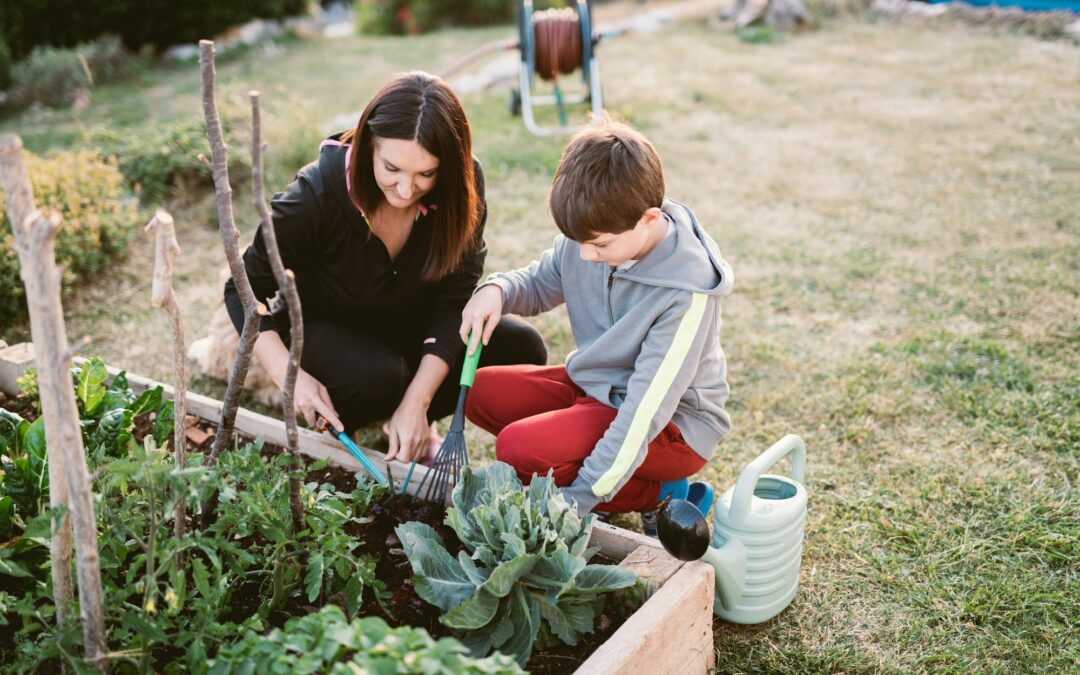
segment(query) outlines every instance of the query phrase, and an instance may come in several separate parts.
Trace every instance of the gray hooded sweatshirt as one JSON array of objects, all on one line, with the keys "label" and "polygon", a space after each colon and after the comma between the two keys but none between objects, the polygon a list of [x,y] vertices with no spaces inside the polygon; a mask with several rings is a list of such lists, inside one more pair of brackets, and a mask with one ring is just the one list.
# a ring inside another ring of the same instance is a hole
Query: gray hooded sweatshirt
[{"label": "gray hooded sweatshirt", "polygon": [[730,430],[730,417],[723,407],[729,394],[724,353],[718,340],[721,321],[720,299],[732,291],[733,275],[712,238],[701,228],[690,208],[666,198],[661,208],[669,223],[669,235],[633,266],[620,270],[601,262],[581,260],[579,244],[560,235],[538,261],[513,272],[490,275],[484,285],[494,284],[502,290],[504,312],[532,316],[566,303],[576,348],[566,359],[567,374],[590,397],[619,410],[616,417],[584,463],[575,481],[562,492],[584,513],[613,498],[645,460],[648,444],[672,420],[689,446],[705,460],[710,459],[718,441]]}]

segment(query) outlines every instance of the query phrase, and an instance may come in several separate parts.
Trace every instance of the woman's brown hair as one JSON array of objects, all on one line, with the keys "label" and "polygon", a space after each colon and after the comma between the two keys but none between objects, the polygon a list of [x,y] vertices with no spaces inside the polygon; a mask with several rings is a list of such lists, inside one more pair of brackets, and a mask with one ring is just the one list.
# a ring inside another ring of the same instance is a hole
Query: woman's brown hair
[{"label": "woman's brown hair", "polygon": [[424,198],[425,203],[438,204],[433,212],[432,243],[422,274],[423,281],[437,281],[457,268],[464,255],[476,245],[476,231],[481,217],[481,206],[475,183],[470,127],[459,99],[442,79],[420,71],[399,74],[379,90],[365,108],[355,128],[343,134],[341,141],[352,144],[349,171],[351,196],[366,214],[373,214],[386,200],[374,177],[373,162],[374,145],[377,139],[413,140],[440,161],[435,186]]}]

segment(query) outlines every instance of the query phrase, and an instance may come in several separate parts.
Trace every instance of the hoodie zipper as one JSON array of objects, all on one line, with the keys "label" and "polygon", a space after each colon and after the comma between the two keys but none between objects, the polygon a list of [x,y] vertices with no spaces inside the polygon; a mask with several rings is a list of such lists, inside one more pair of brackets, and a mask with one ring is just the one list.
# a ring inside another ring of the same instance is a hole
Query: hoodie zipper
[{"label": "hoodie zipper", "polygon": [[615,268],[609,268],[609,273],[607,283],[607,307],[609,316],[609,320],[612,326],[614,323],[612,304],[612,292]]}]

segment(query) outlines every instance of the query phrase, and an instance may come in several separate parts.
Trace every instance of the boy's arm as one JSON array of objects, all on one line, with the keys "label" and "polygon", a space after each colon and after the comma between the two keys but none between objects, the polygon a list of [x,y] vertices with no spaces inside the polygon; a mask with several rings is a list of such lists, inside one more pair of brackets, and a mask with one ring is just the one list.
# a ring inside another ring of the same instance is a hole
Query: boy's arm
[{"label": "boy's arm", "polygon": [[645,460],[648,445],[670,421],[681,399],[695,376],[703,351],[719,337],[715,330],[719,301],[704,294],[681,292],[674,296],[674,301],[657,319],[649,331],[635,364],[634,372],[629,381],[627,395],[612,423],[584,463],[574,482],[562,491],[565,496],[576,501],[579,512],[583,514],[614,497]]},{"label": "boy's arm", "polygon": [[539,260],[531,263],[527,266],[510,272],[493,274],[488,277],[484,285],[493,285],[501,289],[503,301],[503,313],[510,313],[526,316],[533,316],[549,310],[563,303],[564,299],[560,263],[567,240],[560,234],[555,239],[553,248],[544,251]]}]

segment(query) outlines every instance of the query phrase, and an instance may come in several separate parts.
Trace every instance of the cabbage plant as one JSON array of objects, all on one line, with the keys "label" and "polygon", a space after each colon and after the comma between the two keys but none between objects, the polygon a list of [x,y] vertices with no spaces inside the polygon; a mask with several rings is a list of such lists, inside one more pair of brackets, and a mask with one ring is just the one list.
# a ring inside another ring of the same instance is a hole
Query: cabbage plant
[{"label": "cabbage plant", "polygon": [[465,549],[452,556],[438,533],[426,523],[408,522],[395,528],[411,564],[415,589],[422,599],[442,609],[441,623],[460,631],[461,640],[478,657],[496,650],[512,656],[524,666],[536,642],[544,646],[558,640],[572,646],[593,629],[595,615],[604,605],[603,593],[633,585],[637,578],[631,570],[609,565],[587,564],[598,549],[588,547],[594,514],[581,518],[556,488],[553,478],[535,476],[526,491],[510,466],[499,462],[474,472],[465,467],[461,481],[454,489],[445,522],[456,532]]}]

